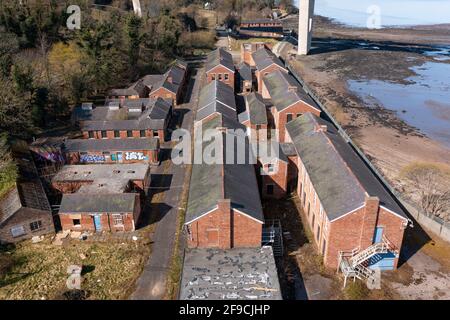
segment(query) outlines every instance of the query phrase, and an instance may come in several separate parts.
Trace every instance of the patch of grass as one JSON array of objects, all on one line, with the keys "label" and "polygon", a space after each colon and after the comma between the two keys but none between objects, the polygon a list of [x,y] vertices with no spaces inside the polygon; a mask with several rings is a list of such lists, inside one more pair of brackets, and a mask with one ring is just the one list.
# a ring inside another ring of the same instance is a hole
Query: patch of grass
[{"label": "patch of grass", "polygon": [[344,291],[345,297],[346,299],[351,300],[365,300],[369,297],[370,291],[367,287],[362,281],[358,280],[354,281],[356,282],[351,281],[348,283]]},{"label": "patch of grass", "polygon": [[146,243],[88,243],[72,240],[67,246],[55,246],[50,243],[50,239],[46,238],[42,243],[32,244],[30,240],[20,243],[11,251],[0,253],[0,260],[10,258],[12,262],[0,280],[0,300],[17,299],[21,300],[38,299],[58,299],[65,296],[67,291],[66,282],[68,277],[67,268],[71,264],[83,265],[83,275],[81,289],[87,293],[87,299],[124,299],[137,278],[150,252],[150,246]]}]

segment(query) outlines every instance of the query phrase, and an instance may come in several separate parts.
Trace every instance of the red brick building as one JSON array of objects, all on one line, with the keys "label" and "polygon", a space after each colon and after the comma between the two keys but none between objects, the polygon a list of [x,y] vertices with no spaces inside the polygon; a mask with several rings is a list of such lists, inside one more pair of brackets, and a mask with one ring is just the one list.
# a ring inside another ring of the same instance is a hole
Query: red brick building
[{"label": "red brick building", "polygon": [[197,112],[196,113],[196,121],[200,121],[208,118],[216,114],[221,114],[231,120],[237,121],[237,108],[233,89],[229,86],[220,81],[214,80],[202,88],[199,96]]},{"label": "red brick building", "polygon": [[396,268],[402,244],[404,232],[409,220],[402,209],[356,153],[345,141],[331,124],[311,113],[307,113],[286,124],[288,137],[294,145],[297,155],[298,182],[297,191],[319,252],[323,255],[325,266],[339,269],[347,276],[355,276],[357,272],[371,276],[371,269],[391,270]]},{"label": "red brick building", "polygon": [[59,214],[61,225],[63,230],[78,231],[105,232],[129,232],[134,231],[141,211],[140,198],[139,193],[125,193],[121,194],[109,193],[101,193],[93,194],[79,192],[72,194],[64,194],[60,205]]},{"label": "red brick building", "polygon": [[238,28],[239,35],[242,37],[249,37],[278,38],[283,38],[283,26],[281,21],[277,19],[254,19],[252,20],[243,20],[240,24]]},{"label": "red brick building", "polygon": [[247,127],[248,134],[251,141],[267,140],[268,136],[268,132],[267,131],[269,128],[268,124],[267,109],[265,102],[263,100],[261,95],[257,93],[252,93],[244,97],[245,105],[245,111],[238,115],[239,122]]},{"label": "red brick building", "polygon": [[256,67],[256,64],[253,58],[253,53],[262,48],[266,48],[270,50],[272,49],[272,45],[270,43],[262,42],[251,42],[247,43],[242,43],[241,46],[241,60],[242,62],[247,64],[252,68]]},{"label": "red brick building", "polygon": [[150,170],[148,164],[105,164],[101,165],[67,165],[52,178],[52,187],[63,194],[59,212],[59,216],[63,230],[77,231],[108,232],[127,232],[135,230],[141,211],[143,197],[147,192],[150,181]]},{"label": "red brick building", "polygon": [[14,243],[37,236],[41,236],[47,234],[55,232],[51,208],[43,187],[39,179],[37,171],[29,154],[25,154],[20,156],[16,161],[18,165],[19,173],[19,177],[17,183],[0,197],[0,244],[7,243]]},{"label": "red brick building", "polygon": [[138,99],[121,99],[107,100],[105,107],[98,107],[89,109],[76,107],[73,112],[73,117],[82,131],[84,139],[112,139],[135,138],[147,138],[156,137],[163,141],[166,139],[168,125],[172,116],[172,106],[170,101],[159,98],[155,99],[150,98]]},{"label": "red brick building", "polygon": [[[264,220],[255,172],[254,165],[250,164],[248,158],[243,160],[243,164],[238,163],[233,153],[231,162],[227,154],[233,151],[225,147],[227,139],[236,139],[234,134],[228,133],[223,122],[217,121],[223,119],[224,115],[219,114],[207,119],[202,120],[196,127],[195,140],[202,145],[202,151],[217,145],[214,153],[215,161],[211,164],[203,158],[202,163],[193,165],[189,193],[185,226],[188,236],[188,248],[219,248],[224,249],[248,247],[261,247],[262,231]],[[199,133],[200,127],[204,134],[209,129],[217,130],[217,140],[209,141],[204,141],[203,136]],[[248,155],[248,143],[243,151]],[[234,121],[235,125],[239,126],[238,122]]]},{"label": "red brick building", "polygon": [[[279,58],[274,55],[271,51],[264,47],[259,49],[252,54],[253,59],[255,63],[255,74],[257,85],[257,92],[261,94],[263,93],[263,79],[264,77],[273,72],[278,70],[287,73],[289,72]],[[264,94],[263,97],[266,98]]]},{"label": "red brick building", "polygon": [[219,48],[208,54],[206,63],[205,64],[205,68],[207,83],[209,83],[216,80],[224,83],[234,89],[235,85],[235,67],[233,62],[232,55],[223,48]]},{"label": "red brick building", "polygon": [[237,71],[239,87],[239,91],[244,94],[249,93],[254,90],[253,89],[253,75],[251,67],[250,67],[247,63],[243,62],[237,66]]},{"label": "red brick building", "polygon": [[138,163],[159,164],[159,156],[160,146],[158,138],[142,138],[138,139],[69,139],[64,142],[63,149],[67,164],[85,164],[94,163],[98,164],[119,163]]},{"label": "red brick building", "polygon": [[272,104],[271,112],[274,120],[274,124],[278,138],[277,140],[281,143],[285,142],[285,128],[287,123],[307,112],[311,112],[316,115],[319,116],[321,112],[317,105],[303,89],[299,83],[289,74],[279,70],[277,70],[265,76],[263,82],[262,94],[263,98],[270,99]]},{"label": "red brick building", "polygon": [[148,75],[140,79],[129,87],[124,89],[113,89],[109,92],[108,97],[110,99],[131,99],[148,98],[150,97],[154,99],[159,98],[172,100],[172,104],[175,106],[179,103],[182,98],[187,72],[187,64],[182,61],[178,60],[175,64],[169,68],[167,72],[163,74],[156,74]]}]

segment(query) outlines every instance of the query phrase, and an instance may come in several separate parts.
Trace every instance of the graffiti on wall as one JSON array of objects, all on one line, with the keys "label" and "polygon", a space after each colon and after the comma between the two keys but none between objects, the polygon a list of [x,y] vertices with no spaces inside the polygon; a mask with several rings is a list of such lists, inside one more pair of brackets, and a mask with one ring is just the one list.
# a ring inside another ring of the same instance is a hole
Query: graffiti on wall
[{"label": "graffiti on wall", "polygon": [[145,154],[141,152],[126,152],[125,155],[125,159],[128,160],[146,160],[148,159],[147,156],[143,155]]},{"label": "graffiti on wall", "polygon": [[88,155],[81,155],[80,158],[80,162],[87,163],[98,163],[105,162],[105,156],[103,155],[92,155],[86,154]]}]

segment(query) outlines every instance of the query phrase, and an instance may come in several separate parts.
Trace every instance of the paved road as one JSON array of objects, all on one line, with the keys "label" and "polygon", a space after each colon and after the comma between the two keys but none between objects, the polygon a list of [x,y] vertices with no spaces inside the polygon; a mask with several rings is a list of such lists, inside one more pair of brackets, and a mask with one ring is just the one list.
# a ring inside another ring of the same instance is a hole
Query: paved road
[{"label": "paved road", "polygon": [[[186,167],[183,165],[175,165],[169,160],[165,160],[171,162],[168,168],[161,164],[156,170],[152,171],[152,175],[160,175],[160,183],[166,184],[170,184],[170,188],[164,192],[162,203],[158,205],[159,220],[157,223],[156,229],[152,239],[153,243],[152,252],[139,279],[137,280],[135,292],[131,295],[130,299],[135,300],[158,300],[164,298],[166,290],[167,276],[169,269],[174,246],[177,227],[177,217],[180,205],[183,184],[185,179]],[[182,123],[182,128],[190,131],[193,125],[194,117],[194,112],[197,106],[198,96],[202,79],[203,69],[195,68],[188,85],[187,96],[188,102],[180,105],[176,108],[185,111]],[[164,144],[168,147],[168,142]],[[166,177],[171,177],[171,179],[166,179]],[[153,193],[158,192],[153,189]]]}]

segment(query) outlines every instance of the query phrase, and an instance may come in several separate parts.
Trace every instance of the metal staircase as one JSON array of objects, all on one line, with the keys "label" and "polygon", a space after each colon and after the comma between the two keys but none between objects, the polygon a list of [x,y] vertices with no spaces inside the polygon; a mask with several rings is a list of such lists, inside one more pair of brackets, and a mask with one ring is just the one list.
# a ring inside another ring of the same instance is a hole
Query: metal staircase
[{"label": "metal staircase", "polygon": [[280,220],[266,220],[262,230],[262,246],[272,246],[274,256],[279,257],[283,256],[283,245],[282,230]]},{"label": "metal staircase", "polygon": [[364,250],[360,251],[358,247],[350,252],[345,252],[341,251],[339,254],[338,272],[340,269],[345,278],[344,283],[344,287],[346,286],[347,278],[350,277],[357,278],[361,280],[365,279],[369,282],[373,282],[377,280],[374,278],[375,272],[367,267],[369,259],[376,255],[390,252],[394,253],[397,258],[399,253],[388,239],[383,235],[381,242],[375,243]]}]

